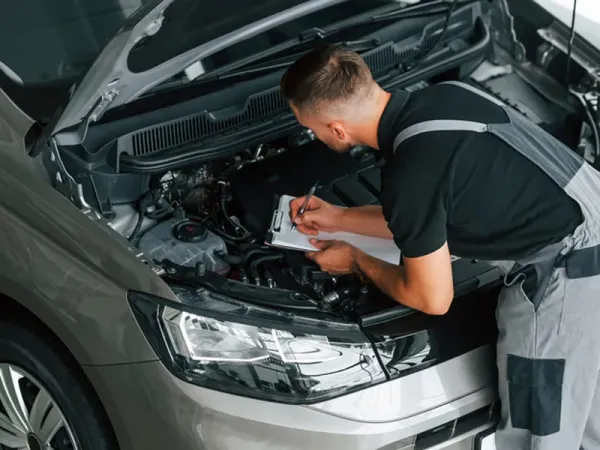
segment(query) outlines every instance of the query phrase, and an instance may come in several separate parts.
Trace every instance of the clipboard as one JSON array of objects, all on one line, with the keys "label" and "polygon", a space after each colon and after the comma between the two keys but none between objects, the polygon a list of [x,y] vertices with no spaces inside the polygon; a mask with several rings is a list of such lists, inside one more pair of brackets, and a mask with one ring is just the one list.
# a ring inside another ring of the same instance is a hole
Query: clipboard
[{"label": "clipboard", "polygon": [[321,232],[316,236],[310,236],[302,233],[296,228],[292,229],[292,222],[290,216],[290,209],[289,204],[295,197],[288,195],[281,195],[278,205],[273,214],[271,224],[265,239],[265,244],[271,246],[293,250],[304,251],[320,251],[309,242],[309,239],[314,238],[322,240],[338,240],[347,242],[357,248],[374,257],[395,265],[400,264],[401,254],[400,250],[396,245],[393,240],[366,236],[344,232],[337,232],[333,233]]}]

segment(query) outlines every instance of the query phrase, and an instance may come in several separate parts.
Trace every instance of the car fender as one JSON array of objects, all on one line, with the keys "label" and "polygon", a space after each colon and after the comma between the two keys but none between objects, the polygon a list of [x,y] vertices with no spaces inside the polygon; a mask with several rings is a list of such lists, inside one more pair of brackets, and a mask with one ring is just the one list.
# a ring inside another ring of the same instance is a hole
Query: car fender
[{"label": "car fender", "polygon": [[59,337],[81,364],[102,365],[156,360],[156,356],[138,326],[126,298],[129,289],[142,291],[177,301],[170,288],[121,241],[117,233],[94,222],[52,187],[48,183],[25,150],[24,137],[32,123],[0,90],[0,292],[14,300],[33,313]]}]

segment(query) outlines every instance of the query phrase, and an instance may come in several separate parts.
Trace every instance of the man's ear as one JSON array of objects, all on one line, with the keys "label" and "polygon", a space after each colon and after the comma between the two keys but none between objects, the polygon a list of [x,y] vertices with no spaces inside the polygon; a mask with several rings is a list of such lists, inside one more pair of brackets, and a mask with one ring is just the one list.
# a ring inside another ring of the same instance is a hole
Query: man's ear
[{"label": "man's ear", "polygon": [[338,122],[333,122],[329,124],[328,125],[328,126],[334,135],[340,140],[345,140],[346,136],[346,132],[343,126]]}]

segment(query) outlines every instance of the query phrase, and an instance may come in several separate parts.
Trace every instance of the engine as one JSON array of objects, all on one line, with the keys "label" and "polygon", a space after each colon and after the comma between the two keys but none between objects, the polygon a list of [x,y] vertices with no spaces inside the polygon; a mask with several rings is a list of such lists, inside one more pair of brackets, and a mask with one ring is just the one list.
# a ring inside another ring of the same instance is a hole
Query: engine
[{"label": "engine", "polygon": [[110,225],[137,246],[144,254],[164,267],[186,267],[198,274],[212,273],[249,285],[290,290],[310,297],[333,302],[340,302],[361,287],[353,276],[335,277],[323,272],[301,252],[278,249],[264,244],[275,204],[282,194],[298,196],[305,194],[317,178],[321,187],[315,194],[336,205],[353,206],[377,203],[380,180],[379,162],[376,157],[365,149],[357,148],[349,154],[337,154],[305,132],[284,141],[262,145],[230,159],[180,171],[164,173],[151,180],[150,190],[133,205],[119,205],[114,207],[116,215]]}]

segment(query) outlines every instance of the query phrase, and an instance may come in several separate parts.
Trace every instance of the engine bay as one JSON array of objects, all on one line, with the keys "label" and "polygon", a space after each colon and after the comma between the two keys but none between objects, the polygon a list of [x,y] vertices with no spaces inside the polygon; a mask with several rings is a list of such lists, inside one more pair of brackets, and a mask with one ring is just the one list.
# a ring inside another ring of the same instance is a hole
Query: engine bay
[{"label": "engine bay", "polygon": [[274,207],[280,195],[303,195],[317,178],[321,187],[315,194],[339,206],[356,206],[376,203],[380,180],[380,163],[374,154],[363,149],[356,149],[350,154],[339,154],[329,150],[307,133],[300,133],[287,139],[260,145],[232,158],[179,171],[172,171],[152,177],[150,190],[137,202],[117,210],[122,212],[110,224],[148,257],[174,274],[192,270],[197,277],[225,280],[243,285],[273,290],[283,290],[299,294],[296,299],[302,298],[331,307],[343,307],[346,300],[354,302],[360,295],[369,294],[369,288],[360,284],[354,276],[336,277],[323,272],[301,252],[271,247],[264,244]]},{"label": "engine bay", "polygon": [[[245,288],[252,288],[252,295],[271,304],[289,299],[285,307],[327,309],[342,315],[357,314],[363,316],[398,305],[371,286],[362,284],[352,275],[336,277],[322,271],[301,252],[271,247],[264,244],[274,209],[281,195],[302,196],[319,179],[319,188],[315,195],[333,204],[348,207],[379,203],[382,161],[375,151],[358,147],[345,155],[331,151],[308,130],[302,130],[286,137],[253,146],[231,157],[150,176],[148,191],[134,203],[114,205],[115,215],[109,224],[141,251],[145,257],[153,260],[179,281],[196,277],[197,284],[207,283],[240,292]],[[473,74],[469,81],[514,107],[570,146],[576,146],[579,138],[569,125],[573,117],[570,111],[553,106],[520,75],[505,66],[500,72],[483,63]],[[453,263],[455,291],[470,290],[497,279],[498,275],[490,265],[482,262],[457,259]],[[410,88],[417,89],[427,85],[422,82]]]},{"label": "engine bay", "polygon": [[[270,247],[264,243],[275,205],[281,195],[302,196],[319,179],[318,197],[336,205],[348,207],[379,204],[382,162],[376,152],[358,147],[346,154],[333,153],[295,122],[278,90],[279,73],[270,73],[262,77],[206,88],[188,102],[164,92],[164,106],[150,108],[152,97],[139,101],[149,109],[121,117],[118,113],[89,129],[83,145],[63,145],[44,161],[50,177],[67,180],[53,185],[83,210],[91,211],[176,281],[252,297],[255,302],[291,308],[327,310],[340,315],[354,314],[364,317],[399,305],[352,275],[338,277],[323,272],[301,252]],[[574,65],[572,73],[580,82],[567,88],[559,83],[565,60],[557,39],[565,34],[562,28],[537,36],[522,35],[526,47],[517,39],[510,14],[499,1],[489,12],[485,2],[474,2],[455,11],[456,26],[446,35],[447,44],[430,66],[420,69],[395,63],[410,60],[431,45],[428,35],[443,28],[443,17],[431,22],[426,17],[415,19],[413,28],[382,28],[396,36],[383,46],[368,47],[362,54],[377,79],[386,89],[419,89],[437,81],[460,80],[475,85],[519,111],[598,167],[600,163],[598,88],[600,81],[597,73]],[[487,263],[458,259],[452,261],[456,296],[498,279],[498,273]]]},{"label": "engine bay", "polygon": [[[370,284],[361,283],[354,275],[334,276],[324,272],[302,252],[266,246],[265,240],[275,207],[281,195],[303,196],[318,179],[319,187],[315,195],[333,204],[348,207],[379,204],[382,160],[375,150],[357,147],[344,154],[334,152],[316,139],[310,130],[297,129],[291,132],[220,157],[170,170],[148,174],[123,171],[111,181],[110,202],[92,210],[115,231],[128,240],[131,245],[176,283],[190,283],[195,287],[204,286],[214,291],[265,306],[326,312],[365,323],[371,317],[375,322],[391,310],[404,314],[407,310]],[[430,83],[454,78],[466,81],[488,92],[519,111],[575,150],[594,157],[597,152],[591,128],[586,129],[580,113],[572,104],[563,105],[531,80],[532,75],[510,64],[500,65],[484,60],[464,78],[451,71],[428,81],[421,81],[404,88],[408,90],[422,89]],[[455,295],[459,296],[499,281],[498,269],[484,262],[457,258],[452,262]],[[96,184],[91,183],[92,191],[79,191],[81,204],[91,205],[98,198]],[[69,152],[64,152],[63,159],[65,166],[71,166]]]},{"label": "engine bay", "polygon": [[[351,152],[342,154],[332,151],[305,130],[287,138],[259,145],[233,157],[151,177],[149,190],[135,204],[115,205],[116,216],[109,224],[144,254],[166,270],[167,275],[181,282],[190,281],[198,285],[204,284],[255,296],[256,300],[289,308],[327,310],[343,316],[354,315],[367,316],[399,305],[372,286],[362,283],[354,275],[334,276],[322,271],[301,252],[264,245],[274,209],[281,195],[303,196],[315,181],[320,180],[316,195],[333,204],[346,207],[379,204],[382,161],[375,151],[357,146]],[[453,262],[455,291],[471,290],[496,279],[497,275],[492,267],[482,262],[457,259]]]}]

